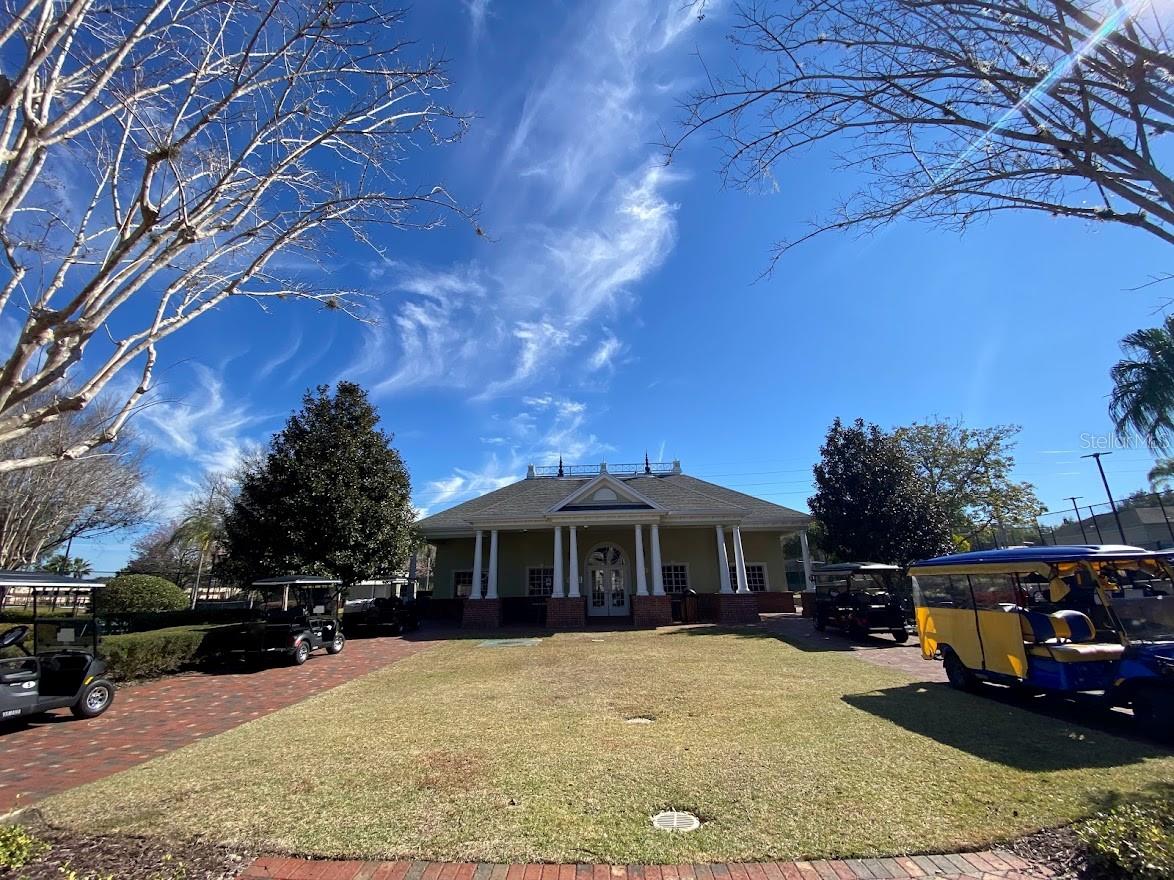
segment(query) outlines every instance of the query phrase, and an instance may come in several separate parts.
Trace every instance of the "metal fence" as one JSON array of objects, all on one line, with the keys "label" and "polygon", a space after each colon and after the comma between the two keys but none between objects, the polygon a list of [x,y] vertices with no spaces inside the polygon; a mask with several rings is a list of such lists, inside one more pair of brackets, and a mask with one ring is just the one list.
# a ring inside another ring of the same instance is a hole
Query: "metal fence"
[{"label": "metal fence", "polygon": [[1038,519],[1034,529],[1018,529],[1014,535],[1020,543],[1057,545],[1088,544],[1125,544],[1153,550],[1174,549],[1174,492],[1154,493],[1143,496],[1132,496],[1127,502],[1118,502],[1115,509],[1107,502],[1086,505],[1082,499],[1077,499],[1074,507],[1049,511]]}]

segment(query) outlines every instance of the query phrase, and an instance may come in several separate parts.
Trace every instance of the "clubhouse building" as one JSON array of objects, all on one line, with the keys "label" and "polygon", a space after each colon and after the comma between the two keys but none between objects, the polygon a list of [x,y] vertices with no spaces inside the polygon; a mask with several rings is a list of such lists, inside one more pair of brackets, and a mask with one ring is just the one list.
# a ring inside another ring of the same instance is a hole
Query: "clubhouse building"
[{"label": "clubhouse building", "polygon": [[809,515],[684,474],[679,461],[657,465],[646,461],[640,465],[531,467],[524,479],[421,520],[417,525],[424,538],[436,548],[431,601],[449,605],[467,627],[492,628],[511,622],[577,629],[591,622],[657,626],[677,620],[708,620],[725,623],[757,621],[759,612],[793,610],[784,541],[798,534],[804,582],[810,569],[806,538]]}]

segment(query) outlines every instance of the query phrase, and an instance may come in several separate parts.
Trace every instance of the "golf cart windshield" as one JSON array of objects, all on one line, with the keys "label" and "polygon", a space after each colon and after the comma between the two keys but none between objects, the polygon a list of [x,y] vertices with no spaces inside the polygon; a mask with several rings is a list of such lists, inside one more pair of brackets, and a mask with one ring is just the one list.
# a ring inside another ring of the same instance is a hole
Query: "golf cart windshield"
[{"label": "golf cart windshield", "polygon": [[891,574],[886,571],[858,571],[851,573],[819,574],[815,576],[817,592],[823,595],[835,595],[843,593],[871,594],[892,592]]},{"label": "golf cart windshield", "polygon": [[1112,607],[1130,641],[1159,642],[1174,642],[1174,581],[1169,563],[1160,564],[1147,560],[1136,566],[1116,568],[1108,566],[1101,569],[1102,581]]},{"label": "golf cart windshield", "polygon": [[40,653],[64,650],[75,650],[92,651],[96,649],[98,633],[96,621],[91,617],[54,617],[38,620],[35,629],[35,652]]}]

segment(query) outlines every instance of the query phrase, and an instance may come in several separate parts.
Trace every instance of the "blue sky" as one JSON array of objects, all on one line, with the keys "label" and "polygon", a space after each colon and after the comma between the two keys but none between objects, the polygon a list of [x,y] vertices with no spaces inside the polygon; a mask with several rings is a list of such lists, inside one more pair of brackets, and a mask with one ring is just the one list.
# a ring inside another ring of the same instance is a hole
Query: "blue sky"
[{"label": "blue sky", "polygon": [[[852,187],[827,152],[812,152],[777,169],[777,190],[756,195],[722,188],[716,145],[700,137],[668,168],[657,144],[702,72],[696,54],[720,65],[732,14],[729,4],[709,3],[704,21],[673,0],[525,3],[500,0],[432,0],[411,11],[410,26],[420,45],[451,59],[452,105],[477,117],[463,142],[412,158],[404,170],[409,180],[442,181],[464,205],[480,207],[484,238],[458,222],[439,232],[387,234],[385,259],[357,247],[341,249],[320,272],[339,273],[375,293],[380,323],[370,327],[305,304],[287,303],[263,312],[251,301],[232,303],[169,339],[160,352],[159,387],[136,427],[151,444],[151,484],[165,516],[208,469],[232,467],[244,449],[277,431],[308,386],[349,378],[368,387],[412,474],[416,504],[431,513],[522,476],[527,463],[627,461],[680,458],[686,471],[803,510],[810,491],[810,469],[831,419],[860,417],[889,426],[941,414],[977,425],[1011,422],[1023,425],[1018,476],[1034,483],[1049,509],[1060,509],[1069,494],[1104,501],[1094,466],[1078,457],[1092,440],[1111,433],[1105,405],[1121,336],[1157,324],[1165,290],[1134,288],[1168,267],[1159,243],[1137,232],[1038,217],[1006,217],[960,236],[902,223],[876,236],[828,235],[786,255],[770,277],[759,280],[774,242],[800,233]],[[1152,456],[1125,448],[1104,460],[1118,494],[1142,485]],[[123,564],[133,535],[74,546],[103,571]]]}]

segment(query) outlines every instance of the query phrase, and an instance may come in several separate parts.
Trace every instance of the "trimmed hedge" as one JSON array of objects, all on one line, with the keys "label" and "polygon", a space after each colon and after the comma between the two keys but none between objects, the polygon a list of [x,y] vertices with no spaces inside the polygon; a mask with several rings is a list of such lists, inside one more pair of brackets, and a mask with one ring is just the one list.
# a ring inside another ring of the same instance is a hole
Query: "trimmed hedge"
[{"label": "trimmed hedge", "polygon": [[205,656],[205,640],[210,628],[206,626],[191,626],[103,637],[100,646],[100,653],[108,663],[108,675],[113,679],[125,681],[177,672],[197,662]]},{"label": "trimmed hedge", "polygon": [[99,615],[136,614],[134,613],[175,611],[187,609],[189,600],[188,594],[175,584],[163,578],[151,575],[131,574],[116,576],[106,583],[106,587],[95,591],[94,598]]}]

